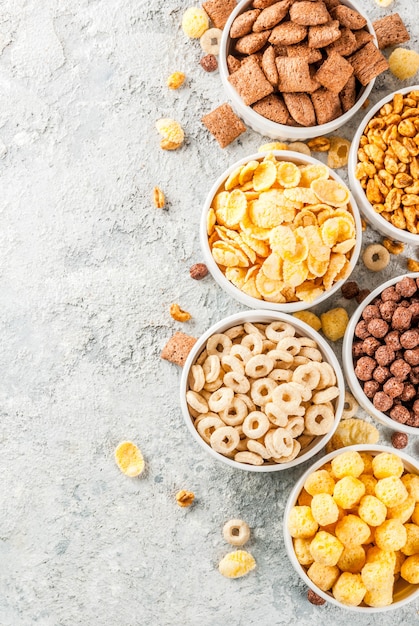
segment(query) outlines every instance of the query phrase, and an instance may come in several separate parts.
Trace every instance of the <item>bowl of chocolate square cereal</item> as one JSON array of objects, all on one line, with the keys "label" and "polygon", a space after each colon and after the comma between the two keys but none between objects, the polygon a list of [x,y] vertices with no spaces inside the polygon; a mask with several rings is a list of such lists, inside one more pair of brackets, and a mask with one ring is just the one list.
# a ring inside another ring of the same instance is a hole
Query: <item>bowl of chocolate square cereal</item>
[{"label": "bowl of chocolate square cereal", "polygon": [[215,324],[201,336],[193,347],[183,368],[180,389],[181,408],[187,427],[195,441],[214,458],[235,468],[258,472],[276,472],[293,467],[309,459],[322,449],[332,437],[340,420],[344,404],[344,380],[338,361],[327,341],[316,331],[304,322],[286,314],[254,310],[233,315]]},{"label": "bowl of chocolate square cereal", "polygon": [[314,463],[300,478],[291,492],[285,509],[283,531],[286,550],[294,569],[309,588],[308,597],[320,604],[325,602],[366,615],[403,607],[419,597],[419,464],[417,460],[398,450],[379,445],[363,444],[333,451]]},{"label": "bowl of chocolate square cereal", "polygon": [[378,48],[374,28],[365,14],[353,0],[298,1],[288,0],[242,0],[232,13],[224,29],[220,49],[219,65],[222,82],[234,109],[253,130],[271,138],[302,140],[333,132],[348,121],[361,107],[371,91],[376,77],[388,68],[387,61]]},{"label": "bowl of chocolate square cereal", "polygon": [[375,290],[365,299],[354,313],[346,330],[343,345],[343,366],[348,383],[355,398],[368,413],[389,428],[408,434],[419,435],[419,273],[412,273],[389,280]]},{"label": "bowl of chocolate square cereal", "polygon": [[377,103],[362,121],[353,139],[348,159],[348,171],[351,188],[363,215],[373,228],[392,240],[419,247],[419,84],[398,90],[388,95]]},{"label": "bowl of chocolate square cereal", "polygon": [[349,190],[337,174],[319,161],[305,155],[286,150],[255,154],[244,158],[233,165],[216,180],[204,204],[200,227],[201,246],[206,264],[215,281],[233,297],[250,308],[263,308],[291,313],[308,308],[323,301],[338,290],[354,268],[360,252],[362,228],[358,211]]}]

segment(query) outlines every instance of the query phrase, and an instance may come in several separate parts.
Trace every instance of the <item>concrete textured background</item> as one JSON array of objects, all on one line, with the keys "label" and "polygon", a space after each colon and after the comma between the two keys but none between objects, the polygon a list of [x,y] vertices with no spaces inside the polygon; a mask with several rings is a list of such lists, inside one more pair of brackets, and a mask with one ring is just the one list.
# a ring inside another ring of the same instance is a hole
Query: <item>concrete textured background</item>
[{"label": "concrete textured background", "polygon": [[[256,475],[235,471],[213,460],[192,441],[183,422],[178,401],[179,369],[159,358],[162,346],[176,329],[198,336],[218,319],[244,308],[224,294],[210,277],[198,283],[189,278],[189,265],[201,260],[198,236],[199,210],[214,178],[235,160],[255,151],[265,140],[250,130],[223,152],[200,123],[200,117],[224,101],[218,73],[206,74],[199,66],[200,42],[187,40],[180,29],[181,14],[190,3],[171,0],[2,0],[0,7],[0,158],[1,193],[0,266],[0,397],[1,401],[0,626],[90,626],[181,625],[217,626],[227,621],[235,626],[259,624],[342,624],[355,616],[331,606],[314,607],[306,601],[306,590],[286,558],[281,532],[282,513],[289,490],[308,465],[274,475]],[[234,516],[246,518],[253,531],[248,548],[256,558],[257,570],[235,582],[219,576],[217,562],[230,549],[221,536],[222,523]],[[113,460],[114,447],[123,439],[135,440],[144,453],[148,469],[142,477],[131,480],[120,473]],[[386,11],[370,0],[359,2],[373,19],[397,9],[413,35],[410,47],[418,49],[418,4],[398,0]],[[176,152],[162,152],[154,125],[160,117],[175,117],[185,127],[186,144]],[[395,613],[356,618],[359,624],[419,624],[418,601]],[[405,271],[405,258],[395,257],[382,275],[366,274],[361,262],[354,275],[364,288]],[[378,79],[371,98],[372,103],[401,84],[388,73]],[[191,509],[179,509],[173,496],[181,487],[195,491],[197,500]],[[168,308],[175,301],[192,313],[193,319],[183,326],[170,319]],[[164,81],[174,69],[186,72],[186,85],[178,91],[168,91]],[[160,185],[168,199],[167,210],[157,210],[150,201],[153,186]],[[340,132],[349,139],[364,112]],[[419,458],[419,443],[411,440],[407,451]],[[381,427],[381,443],[389,443],[391,432]],[[367,230],[365,242],[378,241],[380,236]],[[333,303],[355,308],[337,297]]]}]

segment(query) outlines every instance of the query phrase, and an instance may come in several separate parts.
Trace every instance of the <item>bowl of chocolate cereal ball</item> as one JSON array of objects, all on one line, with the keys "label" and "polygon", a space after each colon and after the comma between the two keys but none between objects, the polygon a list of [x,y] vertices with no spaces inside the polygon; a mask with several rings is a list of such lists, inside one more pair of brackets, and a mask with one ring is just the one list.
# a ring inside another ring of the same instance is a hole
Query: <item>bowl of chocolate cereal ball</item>
[{"label": "bowl of chocolate cereal ball", "polygon": [[419,273],[410,273],[389,280],[372,292],[360,305],[353,315],[346,330],[343,343],[343,366],[347,381],[353,394],[362,407],[372,416],[391,429],[411,435],[419,435]]},{"label": "bowl of chocolate cereal ball", "polygon": [[316,604],[327,602],[338,607],[366,614],[392,610],[403,607],[419,597],[419,462],[403,452],[385,446],[364,444],[333,451],[316,462],[302,475],[291,492],[284,512],[283,533],[288,556],[295,570],[308,587]]},{"label": "bowl of chocolate cereal ball", "polygon": [[253,130],[271,138],[301,140],[312,138],[332,132],[344,124],[362,107],[372,90],[376,77],[388,68],[388,62],[379,49],[374,28],[363,10],[352,0],[299,1],[283,0],[272,2],[261,0],[242,0],[232,13],[224,29],[220,47],[219,68],[224,88],[235,110]]},{"label": "bowl of chocolate cereal ball", "polygon": [[191,350],[183,369],[180,387],[180,402],[186,425],[194,440],[214,458],[234,468],[257,472],[276,472],[293,467],[309,459],[322,449],[334,434],[342,415],[345,387],[342,373],[337,359],[327,341],[306,323],[286,314],[257,310],[235,314],[216,323],[201,336]]},{"label": "bowl of chocolate cereal ball", "polygon": [[361,123],[353,139],[348,159],[348,171],[351,188],[361,211],[373,228],[392,240],[414,246],[419,246],[419,214],[417,209],[419,197],[419,85],[397,90],[383,98],[370,110]]},{"label": "bowl of chocolate cereal ball", "polygon": [[287,150],[255,154],[241,159],[220,175],[212,187],[203,206],[200,228],[200,240],[205,262],[215,281],[234,298],[250,308],[262,308],[290,313],[303,310],[322,302],[337,291],[353,270],[359,255],[362,237],[362,229],[359,213],[348,188],[335,172],[319,161],[308,156]]}]

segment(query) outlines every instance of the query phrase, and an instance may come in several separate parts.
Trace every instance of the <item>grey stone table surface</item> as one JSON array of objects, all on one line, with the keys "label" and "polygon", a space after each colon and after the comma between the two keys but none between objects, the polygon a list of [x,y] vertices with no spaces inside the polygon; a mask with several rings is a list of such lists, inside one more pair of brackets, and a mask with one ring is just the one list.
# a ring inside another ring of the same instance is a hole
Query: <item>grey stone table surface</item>
[{"label": "grey stone table surface", "polygon": [[[197,63],[202,55],[198,41],[187,40],[180,27],[182,12],[192,3],[163,0],[2,0],[0,7],[0,158],[1,194],[0,265],[0,397],[1,401],[0,612],[0,626],[135,626],[195,625],[344,624],[355,615],[332,606],[314,607],[306,601],[306,589],[286,558],[281,529],[284,504],[291,487],[308,465],[268,476],[236,471],[211,459],[191,438],[183,422],[178,399],[179,369],[159,358],[164,343],[177,329],[198,336],[220,318],[243,309],[208,277],[199,283],[189,278],[189,265],[202,260],[197,233],[201,206],[214,178],[237,159],[253,152],[266,140],[250,130],[223,152],[200,123],[201,116],[225,100],[218,73],[206,74]],[[258,568],[242,580],[227,580],[216,571],[219,560],[230,549],[221,536],[222,523],[237,515],[247,520],[253,532],[249,546]],[[138,479],[127,478],[117,469],[112,455],[117,444],[124,439],[134,440],[145,454],[146,472]],[[359,2],[373,19],[397,9],[413,36],[409,46],[418,49],[418,4],[412,0],[396,0],[388,10],[381,9],[371,0]],[[176,152],[161,151],[154,123],[160,117],[175,117],[185,128],[186,144]],[[398,612],[356,617],[358,624],[419,624],[418,602]],[[359,263],[354,276],[365,288],[405,271],[405,257],[394,257],[384,273],[371,276]],[[388,73],[377,80],[370,103],[402,85]],[[189,509],[179,509],[173,495],[182,487],[196,492],[196,503]],[[169,305],[175,301],[192,313],[192,320],[183,326],[170,318]],[[179,91],[168,91],[165,78],[175,69],[186,72],[187,82]],[[150,198],[155,184],[164,189],[168,202],[166,210],[156,210]],[[339,132],[350,139],[363,112]],[[419,458],[419,442],[411,440],[407,451]],[[381,427],[381,443],[389,444],[391,432]],[[364,242],[379,241],[379,236],[368,229]],[[338,297],[324,304],[353,307]]]}]

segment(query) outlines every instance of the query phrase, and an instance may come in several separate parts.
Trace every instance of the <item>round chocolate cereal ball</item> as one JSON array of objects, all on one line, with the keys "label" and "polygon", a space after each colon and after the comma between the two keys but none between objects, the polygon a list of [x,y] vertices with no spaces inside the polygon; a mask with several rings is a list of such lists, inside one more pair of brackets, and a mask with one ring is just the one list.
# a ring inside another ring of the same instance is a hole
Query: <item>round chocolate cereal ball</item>
[{"label": "round chocolate cereal ball", "polygon": [[314,605],[319,606],[323,605],[327,602],[325,600],[313,591],[313,590],[309,589],[307,592],[307,598],[310,603]]},{"label": "round chocolate cereal ball", "polygon": [[377,318],[372,318],[367,324],[367,329],[370,334],[375,337],[379,339],[383,338],[387,334],[389,330],[389,326],[387,322],[381,319]]},{"label": "round chocolate cereal ball", "polygon": [[406,380],[410,373],[412,368],[408,363],[402,359],[397,359],[391,364],[390,369],[391,374],[396,378],[402,381]]},{"label": "round chocolate cereal ball", "polygon": [[400,381],[393,377],[385,382],[383,386],[383,391],[389,396],[394,399],[402,394],[404,388],[404,384]]},{"label": "round chocolate cereal ball", "polygon": [[413,349],[409,349],[405,350],[404,354],[404,358],[407,363],[412,366],[416,366],[419,365],[419,347],[417,347]]},{"label": "round chocolate cereal ball", "polygon": [[364,355],[363,345],[363,341],[357,341],[359,342],[354,342],[352,346],[352,354],[355,359]]},{"label": "round chocolate cereal ball", "polygon": [[411,329],[403,333],[400,337],[400,342],[403,348],[408,349],[413,349],[419,345],[419,329]]},{"label": "round chocolate cereal ball", "polygon": [[417,324],[419,320],[419,302],[412,302],[410,305],[409,310],[411,311],[412,315],[412,323]]},{"label": "round chocolate cereal ball", "polygon": [[374,355],[375,359],[380,366],[386,366],[393,362],[395,358],[395,352],[387,345],[381,346],[377,348]]},{"label": "round chocolate cereal ball", "polygon": [[374,318],[380,318],[380,311],[377,305],[373,304],[370,304],[365,307],[362,313],[362,318],[367,322]]},{"label": "round chocolate cereal ball", "polygon": [[395,285],[395,289],[402,297],[410,297],[414,295],[417,289],[417,286],[414,279],[409,277],[404,277]]},{"label": "round chocolate cereal ball", "polygon": [[358,284],[354,281],[348,281],[342,285],[341,290],[342,296],[346,298],[347,299],[351,299],[356,297],[359,293],[359,289]]},{"label": "round chocolate cereal ball", "polygon": [[397,330],[391,330],[384,338],[385,343],[393,350],[397,350],[401,349],[400,338],[400,332]]},{"label": "round chocolate cereal ball", "polygon": [[414,427],[419,427],[419,414],[416,414],[412,412],[410,412],[410,415],[406,422],[407,425]]},{"label": "round chocolate cereal ball", "polygon": [[363,390],[367,397],[369,398],[373,398],[376,393],[380,390],[380,383],[374,380],[369,380],[364,383]]},{"label": "round chocolate cereal ball", "polygon": [[384,412],[389,410],[393,405],[393,399],[389,395],[382,391],[375,393],[373,399],[373,403],[375,408],[380,411]]},{"label": "round chocolate cereal ball", "polygon": [[374,370],[372,378],[381,384],[383,384],[391,375],[389,368],[388,368],[384,366],[379,366]]},{"label": "round chocolate cereal ball", "polygon": [[411,368],[409,375],[409,381],[414,385],[419,385],[419,366],[418,366]]},{"label": "round chocolate cereal ball", "polygon": [[390,286],[383,290],[381,294],[381,300],[384,302],[391,300],[389,301],[399,302],[402,298],[401,294],[397,292],[394,286]]},{"label": "round chocolate cereal ball", "polygon": [[380,311],[381,317],[386,321],[390,322],[395,311],[397,307],[397,303],[389,300],[390,301],[380,302],[378,306]]},{"label": "round chocolate cereal ball", "polygon": [[392,435],[391,439],[393,447],[397,449],[402,449],[406,447],[408,443],[408,435],[405,433],[398,432],[394,432]]},{"label": "round chocolate cereal ball", "polygon": [[391,322],[392,328],[397,330],[404,331],[409,329],[411,324],[412,315],[410,309],[402,306],[399,306],[395,311]]},{"label": "round chocolate cereal ball", "polygon": [[377,339],[375,337],[369,336],[371,337],[368,337],[364,340],[362,345],[363,351],[366,355],[370,356],[374,356],[375,353],[377,349],[381,346],[381,342]]},{"label": "round chocolate cereal ball", "polygon": [[412,383],[408,382],[404,384],[404,388],[402,393],[400,397],[403,403],[404,402],[408,402],[414,398],[415,398],[417,392],[416,391],[415,387]]},{"label": "round chocolate cereal ball", "polygon": [[358,361],[354,370],[356,375],[360,380],[364,381],[371,380],[373,372],[376,367],[376,361],[368,356],[362,356]]},{"label": "round chocolate cereal ball", "polygon": [[371,334],[368,330],[367,328],[367,324],[365,320],[361,320],[361,321],[357,323],[354,333],[356,337],[363,340],[367,338]]},{"label": "round chocolate cereal ball", "polygon": [[400,423],[405,424],[410,417],[410,413],[408,409],[404,406],[400,404],[399,405],[393,406],[389,414],[391,418],[395,421]]}]

